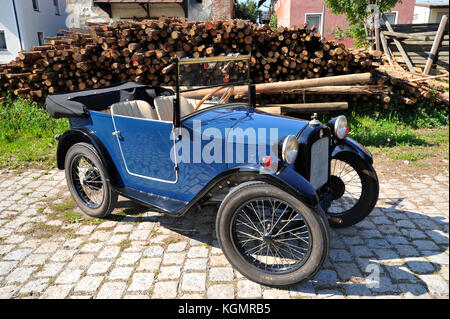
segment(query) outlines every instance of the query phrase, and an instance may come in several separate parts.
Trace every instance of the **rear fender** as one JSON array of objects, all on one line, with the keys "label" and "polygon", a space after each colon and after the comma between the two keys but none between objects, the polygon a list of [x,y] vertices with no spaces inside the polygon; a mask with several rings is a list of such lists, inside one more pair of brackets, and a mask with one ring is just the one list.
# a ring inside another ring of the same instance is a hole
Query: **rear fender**
[{"label": "rear fender", "polygon": [[122,182],[117,172],[117,170],[107,150],[103,144],[94,133],[94,132],[86,128],[82,128],[78,127],[67,131],[58,138],[57,159],[57,167],[62,170],[65,168],[65,158],[68,151],[74,144],[82,142],[91,144],[96,150],[105,169],[107,174],[106,178],[113,185],[117,187],[121,187]]}]

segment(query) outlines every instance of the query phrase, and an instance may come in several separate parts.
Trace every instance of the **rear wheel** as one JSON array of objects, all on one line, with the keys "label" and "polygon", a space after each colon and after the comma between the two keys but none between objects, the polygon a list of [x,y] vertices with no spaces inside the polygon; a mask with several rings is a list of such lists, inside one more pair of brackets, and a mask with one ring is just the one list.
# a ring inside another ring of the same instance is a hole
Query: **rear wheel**
[{"label": "rear wheel", "polygon": [[327,215],[331,217],[329,221],[331,226],[335,228],[341,228],[351,226],[359,222],[369,215],[375,206],[378,199],[379,188],[376,173],[372,166],[353,153],[346,152],[342,152],[332,159],[330,165],[331,169],[330,186],[334,198],[327,211]]},{"label": "rear wheel", "polygon": [[329,246],[329,236],[327,223],[322,216],[293,196],[270,184],[263,182],[249,182],[241,185],[227,195],[219,208],[216,223],[216,230],[219,243],[225,256],[236,269],[252,281],[271,286],[287,286],[313,277],[321,267],[327,258]]},{"label": "rear wheel", "polygon": [[85,143],[77,143],[70,148],[66,155],[65,162],[65,173],[68,187],[75,201],[82,211],[89,216],[98,218],[106,216],[114,209],[118,196],[112,189],[106,177],[106,171],[95,149],[92,145]]}]

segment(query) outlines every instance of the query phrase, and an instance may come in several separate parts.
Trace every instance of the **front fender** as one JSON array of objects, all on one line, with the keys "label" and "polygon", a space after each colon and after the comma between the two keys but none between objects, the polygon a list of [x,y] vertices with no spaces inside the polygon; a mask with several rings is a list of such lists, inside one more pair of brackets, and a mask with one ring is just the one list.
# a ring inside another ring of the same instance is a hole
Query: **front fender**
[{"label": "front fender", "polygon": [[185,213],[192,207],[198,203],[201,203],[212,196],[217,191],[225,187],[232,185],[237,185],[248,181],[259,180],[266,181],[280,188],[290,194],[301,200],[306,204],[315,207],[319,202],[319,197],[310,183],[301,175],[289,167],[283,167],[275,173],[271,174],[263,174],[256,166],[248,166],[244,167],[234,167],[223,172],[217,176],[206,186],[197,195],[183,210],[178,213],[179,217]]},{"label": "front fender", "polygon": [[57,156],[57,167],[61,170],[65,168],[65,160],[66,154],[70,147],[77,143],[83,142],[91,144],[96,149],[101,161],[107,172],[107,180],[111,182],[115,186],[119,186],[123,184],[118,174],[115,166],[108,152],[103,144],[92,130],[82,127],[77,127],[67,131],[58,138]]},{"label": "front fender", "polygon": [[338,141],[331,153],[331,158],[335,158],[339,153],[344,152],[349,152],[353,153],[357,155],[363,160],[368,163],[372,165],[373,163],[373,157],[371,153],[360,144],[356,141],[348,137],[345,138]]}]

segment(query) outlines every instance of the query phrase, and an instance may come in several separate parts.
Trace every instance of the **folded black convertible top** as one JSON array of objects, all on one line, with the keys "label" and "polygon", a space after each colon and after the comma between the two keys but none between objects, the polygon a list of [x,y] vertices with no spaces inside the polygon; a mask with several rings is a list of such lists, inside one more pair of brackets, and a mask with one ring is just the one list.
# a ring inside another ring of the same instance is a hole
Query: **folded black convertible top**
[{"label": "folded black convertible top", "polygon": [[153,100],[156,96],[174,94],[171,90],[164,89],[159,87],[140,84],[133,82],[126,82],[99,89],[92,89],[74,92],[50,95],[46,99],[46,109],[53,118],[63,118],[86,117],[88,114],[88,110],[100,111],[106,109],[112,104],[119,102],[138,99],[147,101],[152,104]]}]

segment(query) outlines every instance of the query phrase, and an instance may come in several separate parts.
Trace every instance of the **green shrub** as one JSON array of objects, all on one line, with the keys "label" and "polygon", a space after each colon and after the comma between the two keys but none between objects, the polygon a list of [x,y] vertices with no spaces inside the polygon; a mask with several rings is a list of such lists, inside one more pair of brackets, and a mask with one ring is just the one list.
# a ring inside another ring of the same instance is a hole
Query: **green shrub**
[{"label": "green shrub", "polygon": [[54,149],[55,145],[54,136],[67,130],[69,126],[67,119],[56,120],[51,117],[42,106],[36,103],[25,99],[19,98],[12,100],[9,95],[5,102],[0,105],[0,166],[17,167],[25,166],[30,162],[45,163],[49,164],[54,155]]}]

